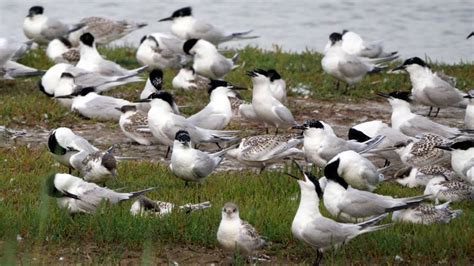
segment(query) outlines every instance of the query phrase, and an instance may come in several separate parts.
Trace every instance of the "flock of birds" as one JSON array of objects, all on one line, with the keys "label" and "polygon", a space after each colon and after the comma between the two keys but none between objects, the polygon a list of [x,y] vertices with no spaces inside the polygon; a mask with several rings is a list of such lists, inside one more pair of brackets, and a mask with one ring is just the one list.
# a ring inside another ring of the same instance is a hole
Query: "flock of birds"
[{"label": "flock of birds", "polygon": [[[41,91],[67,108],[83,117],[103,121],[117,121],[124,134],[134,142],[144,145],[160,144],[169,147],[165,157],[171,152],[169,168],[174,175],[186,182],[200,182],[213,173],[225,157],[261,171],[267,166],[290,158],[301,174],[286,173],[298,181],[301,191],[300,204],[291,227],[294,236],[319,252],[316,261],[320,261],[324,250],[342,245],[358,235],[388,228],[391,224],[378,225],[391,212],[393,221],[428,224],[449,222],[463,212],[449,208],[450,202],[474,200],[474,91],[466,93],[456,88],[456,79],[434,71],[419,57],[410,58],[391,72],[406,70],[410,76],[412,90],[378,94],[386,98],[392,107],[391,126],[377,120],[365,122],[349,129],[348,140],[338,137],[330,125],[323,121],[313,120],[298,123],[287,106],[286,83],[275,69],[255,69],[247,72],[253,83],[251,102],[243,101],[237,91],[242,89],[223,80],[226,74],[238,67],[239,54],[226,59],[217,47],[221,42],[259,37],[249,35],[251,31],[228,34],[194,17],[190,6],[180,9],[160,21],[172,21],[171,35],[163,33],[146,34],[141,40],[135,57],[142,67],[130,70],[104,58],[96,49],[96,45],[104,45],[146,25],[129,21],[115,21],[99,17],[89,17],[72,26],[45,16],[43,6],[30,7],[23,26],[24,34],[30,41],[23,44],[15,44],[6,39],[0,39],[0,65],[4,78],[42,75],[38,85]],[[117,161],[128,158],[115,156],[112,148],[102,151],[68,128],[61,127],[51,131],[48,141],[49,150],[55,160],[69,168],[69,174],[57,173],[47,179],[48,195],[57,198],[59,206],[73,213],[94,213],[103,200],[113,204],[136,197],[130,212],[134,215],[166,215],[175,208],[174,204],[151,200],[143,196],[150,188],[135,192],[117,192],[100,185],[117,176]],[[386,71],[388,62],[398,58],[397,52],[385,52],[380,42],[367,42],[354,32],[331,33],[321,63],[325,72],[348,86],[354,86],[368,74]],[[222,209],[222,218],[216,237],[224,249],[250,255],[267,243],[250,224],[240,218],[238,205],[227,202]],[[165,69],[180,69],[172,84],[173,88],[182,90],[207,89],[210,96],[209,103],[200,111],[188,117],[181,115],[173,96],[162,88]],[[410,111],[412,102],[430,107],[429,117],[434,109],[453,107],[466,108],[465,129],[449,127]],[[373,193],[377,186],[388,179],[384,174],[391,170],[396,172],[392,179],[407,187],[425,186],[424,194],[413,197],[399,198]],[[47,56],[56,64],[44,72],[15,62],[34,42],[46,46]],[[137,103],[101,94],[118,86],[143,81],[139,75],[149,69],[149,77]],[[230,121],[236,119],[255,121],[266,126],[267,134],[240,138],[237,131],[225,130]],[[305,160],[309,165],[323,169],[324,177],[318,178],[298,164],[296,159]],[[178,207],[187,212],[210,207],[210,201]],[[208,143],[227,146],[214,153],[199,150],[199,145]],[[319,204],[320,199],[333,218],[325,217],[320,213]],[[386,162],[381,169],[373,163],[381,159]],[[290,134],[277,134],[290,128],[296,131]],[[424,200],[435,200],[437,205],[425,204]],[[80,178],[70,174],[72,169],[76,169]],[[275,134],[268,134],[269,128],[275,128]]]}]

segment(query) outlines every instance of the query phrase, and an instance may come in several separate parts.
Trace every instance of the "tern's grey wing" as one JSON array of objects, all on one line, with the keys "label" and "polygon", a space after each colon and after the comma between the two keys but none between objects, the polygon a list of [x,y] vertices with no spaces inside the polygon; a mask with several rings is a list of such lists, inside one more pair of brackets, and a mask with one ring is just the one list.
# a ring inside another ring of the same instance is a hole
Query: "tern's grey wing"
[{"label": "tern's grey wing", "polygon": [[294,118],[292,114],[289,109],[285,107],[286,106],[279,104],[281,105],[279,105],[272,107],[272,112],[275,114],[288,125],[295,125],[296,123]]},{"label": "tern's grey wing", "polygon": [[225,76],[226,74],[232,70],[232,63],[226,58],[223,57],[219,59],[221,60],[216,60],[211,66],[211,70],[215,77],[217,78],[221,78]]},{"label": "tern's grey wing", "polygon": [[414,137],[420,134],[425,133],[432,133],[444,137],[451,137],[459,133],[458,129],[448,127],[434,122],[424,117],[416,115],[416,116],[408,120],[400,126],[399,130],[404,134],[410,136]]},{"label": "tern's grey wing", "polygon": [[92,145],[84,138],[80,136],[76,135],[74,137],[69,140],[66,144],[68,148],[71,148],[78,151],[84,151],[88,153],[92,153],[93,152],[98,151],[98,149]]},{"label": "tern's grey wing", "polygon": [[249,161],[266,161],[271,159],[281,153],[297,145],[297,142],[288,143],[288,139],[283,136],[275,136],[268,135],[264,136],[257,136],[246,140],[245,147],[241,153],[241,159]]},{"label": "tern's grey wing", "polygon": [[265,242],[260,236],[255,228],[246,221],[240,221],[242,222],[240,230],[240,234],[238,242],[239,242],[244,246],[251,250],[257,249],[261,247],[265,244]]},{"label": "tern's grey wing", "polygon": [[350,57],[345,60],[338,63],[338,68],[341,73],[345,76],[350,78],[354,78],[358,77],[367,73],[370,69],[365,63],[361,61],[356,57]]},{"label": "tern's grey wing", "polygon": [[429,100],[431,102],[438,106],[447,106],[456,104],[462,101],[464,94],[457,89],[452,87],[447,83],[441,80],[438,81],[442,84],[437,84],[433,87],[429,87],[425,88],[425,95]]},{"label": "tern's grey wing", "polygon": [[205,108],[199,112],[187,118],[187,120],[196,126],[207,129],[212,129],[219,130],[225,127],[227,118],[224,114],[220,114],[216,113],[210,108],[205,107],[207,108]]},{"label": "tern's grey wing", "polygon": [[196,20],[193,26],[193,31],[195,36],[191,36],[194,38],[200,38],[205,39],[213,43],[219,42],[218,41],[222,38],[224,34],[219,30],[210,24],[206,23],[207,22]]},{"label": "tern's grey wing", "polygon": [[182,49],[184,41],[180,39],[171,37],[167,37],[163,36],[159,38],[160,46],[161,48],[174,54],[184,54],[183,49]]},{"label": "tern's grey wing", "polygon": [[[83,169],[84,165],[84,160],[90,153],[86,151],[80,151],[80,152],[75,154],[70,157],[69,161],[72,167],[82,173],[86,169]],[[96,152],[100,153],[99,151]]]},{"label": "tern's grey wing", "polygon": [[212,158],[207,154],[203,152],[197,151],[197,155],[194,162],[193,169],[194,176],[198,178],[203,178],[207,176],[212,173],[212,172],[216,166],[216,162],[213,160],[223,160],[220,158]]},{"label": "tern's grey wing", "polygon": [[52,19],[48,19],[47,22],[46,26],[41,30],[41,35],[47,39],[50,40],[66,35],[68,32],[68,26],[57,20]]},{"label": "tern's grey wing", "polygon": [[173,115],[173,118],[168,120],[167,121],[163,126],[161,129],[162,133],[166,135],[170,140],[174,140],[175,138],[176,132],[180,130],[185,130],[189,132],[191,136],[191,140],[193,141],[199,139],[196,135],[196,127],[182,116],[178,115]]},{"label": "tern's grey wing", "polygon": [[326,248],[331,247],[335,245],[340,244],[356,235],[357,235],[358,230],[356,225],[348,224],[342,224],[334,221],[325,217],[321,217],[316,219],[307,225],[302,234],[302,236],[306,243],[307,243],[315,248]]},{"label": "tern's grey wing", "polygon": [[116,63],[111,61],[106,60],[102,60],[99,64],[98,67],[99,71],[98,72],[103,75],[108,76],[120,76],[125,75],[129,72],[127,71],[129,70],[125,69]]},{"label": "tern's grey wing", "polygon": [[78,196],[81,200],[90,203],[94,205],[99,205],[102,200],[106,200],[113,204],[115,204],[125,199],[129,198],[129,193],[118,193],[114,191],[107,188],[100,187],[94,184],[85,182],[79,186],[81,186],[81,192]]},{"label": "tern's grey wing", "polygon": [[343,212],[348,214],[354,217],[366,217],[385,213],[387,209],[393,207],[395,203],[393,199],[385,196],[379,195],[365,191],[362,191],[349,188],[345,195],[344,199],[338,204],[338,208]]}]

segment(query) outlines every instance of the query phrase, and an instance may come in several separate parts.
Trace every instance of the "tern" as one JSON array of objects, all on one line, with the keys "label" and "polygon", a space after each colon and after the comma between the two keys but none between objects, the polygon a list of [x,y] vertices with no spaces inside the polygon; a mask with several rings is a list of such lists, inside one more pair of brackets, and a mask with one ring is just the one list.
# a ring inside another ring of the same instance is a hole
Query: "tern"
[{"label": "tern", "polygon": [[474,186],[471,184],[462,180],[458,180],[454,179],[449,181],[445,176],[440,176],[431,179],[427,184],[424,191],[424,194],[427,195],[437,203],[440,201],[458,202],[466,200],[470,201],[474,200]]},{"label": "tern", "polygon": [[452,210],[449,206],[450,202],[446,202],[446,203],[438,205],[421,204],[415,207],[397,211],[393,212],[392,217],[392,221],[397,222],[413,223],[418,224],[423,224],[427,225],[437,223],[448,223],[452,220],[458,217],[462,214],[463,210]]},{"label": "tern", "polygon": [[410,171],[407,177],[403,178],[397,178],[395,181],[400,184],[412,188],[421,186],[425,187],[431,179],[442,176],[447,177],[449,180],[457,178],[455,172],[441,165],[435,164],[434,165],[430,164],[425,166],[419,167],[413,167]]},{"label": "tern", "polygon": [[[387,52],[383,51],[384,49],[382,41],[368,42],[364,41],[360,35],[352,31],[343,30],[342,35],[342,49],[346,52],[353,55],[360,57],[375,58],[381,58],[391,56],[396,54],[399,52]],[[326,45],[326,51],[330,46],[330,42]]]},{"label": "tern", "polygon": [[170,68],[175,69],[179,68],[188,61],[187,57],[183,50],[184,41],[175,37],[162,33],[152,33],[154,34],[145,35],[141,40],[138,48],[136,54],[137,61],[144,66],[148,65],[152,69],[158,69],[165,70]]},{"label": "tern", "polygon": [[195,73],[194,69],[191,67],[185,67],[180,69],[177,75],[173,78],[172,83],[172,87],[175,89],[181,89],[185,90],[198,89],[208,88],[208,84],[210,81],[209,79],[199,75]]},{"label": "tern", "polygon": [[73,64],[77,63],[80,59],[80,53],[78,48],[72,47],[72,44],[67,39],[63,37],[59,37],[49,42],[46,50],[46,54],[50,60],[56,63],[68,63]]},{"label": "tern", "polygon": [[463,140],[456,141],[450,144],[439,145],[435,147],[442,149],[451,151],[451,165],[454,171],[463,179],[472,185],[474,185],[474,139],[469,139]]},{"label": "tern", "polygon": [[130,209],[131,215],[136,216],[143,216],[152,215],[160,218],[166,216],[170,214],[177,209],[181,212],[187,213],[191,213],[195,211],[200,210],[206,209],[212,207],[211,203],[208,201],[196,204],[190,203],[185,204],[181,206],[176,206],[172,202],[156,201],[152,200],[144,196],[140,196],[132,205]]},{"label": "tern", "polygon": [[466,128],[467,129],[474,130],[474,90],[470,90],[468,94],[465,96],[463,96],[469,100],[469,102],[466,108],[464,121]]},{"label": "tern", "polygon": [[116,159],[113,154],[113,146],[105,151],[87,152],[89,151],[81,151],[70,156],[70,163],[73,168],[79,171],[81,177],[86,181],[105,185],[106,181],[111,179],[117,177],[117,163]]},{"label": "tern", "polygon": [[149,73],[149,77],[146,82],[145,86],[140,94],[140,100],[147,99],[151,94],[156,93],[162,90],[163,82],[163,72],[159,69],[154,69]]},{"label": "tern", "polygon": [[148,117],[147,113],[142,111],[138,109],[136,105],[125,105],[121,107],[116,109],[122,112],[121,117],[120,115],[119,125],[122,131],[127,137],[136,142],[142,145],[148,146],[158,142],[156,140],[148,127]]}]

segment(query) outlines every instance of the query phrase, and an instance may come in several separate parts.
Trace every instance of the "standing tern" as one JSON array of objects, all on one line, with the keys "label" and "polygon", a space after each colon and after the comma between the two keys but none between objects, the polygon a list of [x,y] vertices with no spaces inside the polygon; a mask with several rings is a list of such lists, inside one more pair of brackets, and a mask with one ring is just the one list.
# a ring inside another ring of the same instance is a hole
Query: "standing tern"
[{"label": "standing tern", "polygon": [[193,66],[192,66],[196,73],[205,77],[212,79],[222,79],[228,73],[232,70],[238,67],[238,65],[235,65],[239,58],[239,54],[237,53],[230,59],[225,57],[217,51],[217,48],[211,43],[205,40],[201,39],[188,39],[183,45],[183,51],[187,54],[193,56]]},{"label": "standing tern", "polygon": [[183,179],[186,183],[190,182],[201,182],[215,170],[224,159],[226,152],[233,147],[228,148],[211,154],[195,149],[192,146],[190,134],[184,130],[179,130],[176,134],[173,145],[173,149],[171,157],[171,161],[169,166],[172,172],[179,178]]},{"label": "standing tern", "polygon": [[239,210],[236,204],[228,202],[223,206],[222,213],[222,218],[217,231],[217,239],[222,248],[227,251],[238,252],[245,255],[252,255],[257,250],[266,246],[266,242],[258,233],[255,228],[246,221],[242,220],[239,214]]},{"label": "standing tern", "polygon": [[50,18],[43,14],[45,9],[41,6],[34,6],[29,9],[28,14],[25,19],[23,23],[23,31],[26,37],[40,44],[46,44],[50,41],[56,38],[62,37],[66,37],[68,33],[76,30],[84,26],[83,24],[71,25],[67,25],[57,20]]},{"label": "standing tern", "polygon": [[246,89],[237,87],[225,81],[211,80],[209,85],[210,85],[208,92],[210,95],[210,101],[202,110],[187,118],[187,120],[196,126],[207,129],[218,130],[224,129],[229,123],[233,115],[229,97],[241,97],[235,90]]},{"label": "standing tern", "polygon": [[175,69],[179,68],[188,60],[186,55],[183,50],[184,41],[175,37],[161,33],[152,33],[154,34],[145,35],[141,40],[138,48],[136,54],[137,61],[143,66],[148,65],[152,69],[158,69],[165,70],[170,68]]},{"label": "standing tern", "polygon": [[59,206],[66,209],[71,213],[95,213],[101,202],[106,201],[113,205],[139,196],[154,189],[155,188],[150,188],[134,192],[126,193],[120,193],[104,187],[101,187],[93,183],[87,182],[77,177],[67,174],[58,173],[47,178],[46,183],[47,194],[52,197],[56,198]]},{"label": "standing tern", "polygon": [[93,35],[89,33],[84,33],[80,38],[80,59],[76,66],[85,70],[98,73],[105,76],[118,76],[129,75],[137,72],[140,68],[132,70],[125,69],[116,63],[105,59],[99,54],[96,48],[95,39]]},{"label": "standing tern", "polygon": [[[259,69],[247,72],[252,79],[253,87],[252,102],[252,106],[259,120],[263,122],[266,126],[269,125],[276,127],[275,135],[277,134],[279,128],[286,128],[297,125],[297,124],[290,110],[277,99],[272,94],[270,90],[270,83],[269,74],[266,70]],[[268,127],[267,132],[268,134]]]},{"label": "standing tern", "polygon": [[466,108],[464,121],[466,129],[473,130],[474,130],[474,90],[470,90],[468,94],[465,96],[463,96],[469,100],[469,102]]},{"label": "standing tern", "polygon": [[239,32],[228,34],[224,33],[212,25],[205,22],[197,19],[192,16],[192,7],[184,7],[173,12],[171,16],[166,18],[160,19],[159,22],[168,21],[172,21],[171,32],[178,37],[184,40],[191,39],[203,39],[208,41],[216,45],[225,42],[233,40],[244,39],[249,39],[258,38],[258,36],[246,36],[253,31],[251,30],[243,32]]},{"label": "standing tern", "polygon": [[452,210],[449,206],[450,202],[446,202],[446,203],[434,206],[427,204],[421,204],[415,207],[397,211],[393,212],[392,217],[392,221],[397,222],[413,223],[418,224],[423,224],[427,225],[437,223],[448,223],[452,220],[458,217],[462,214],[463,210]]},{"label": "standing tern", "polygon": [[463,179],[472,185],[474,185],[474,139],[468,139],[466,140],[462,140],[456,141],[450,144],[438,145],[437,148],[451,151],[451,165],[454,171]]},{"label": "standing tern", "polygon": [[323,257],[322,252],[333,247],[338,247],[348,242],[353,238],[365,233],[381,230],[391,226],[391,224],[375,225],[387,216],[386,214],[379,216],[367,221],[358,224],[342,223],[337,222],[329,218],[324,217],[320,212],[319,205],[319,200],[322,195],[322,191],[317,180],[312,174],[303,172],[301,168],[298,167],[304,175],[304,180],[299,180],[298,177],[291,175],[293,178],[297,179],[301,192],[300,204],[292,223],[291,230],[294,237],[310,246],[318,252],[315,260],[314,265],[318,265]]},{"label": "standing tern", "polygon": [[[368,218],[397,210],[403,209],[417,205],[427,197],[425,195],[406,198],[395,198],[357,189],[349,185],[347,174],[352,174],[350,171],[358,172],[353,167],[357,165],[352,165],[352,169],[344,162],[343,158],[337,158],[328,163],[324,170],[324,175],[328,181],[323,193],[324,204],[327,210],[334,216],[345,222],[352,222]],[[343,173],[345,169],[347,172]]]},{"label": "standing tern", "polygon": [[453,85],[439,77],[436,73],[432,72],[431,68],[421,59],[417,57],[413,57],[408,59],[400,66],[392,70],[406,70],[409,74],[412,86],[412,90],[411,92],[413,100],[423,105],[430,106],[430,110],[428,115],[430,117],[433,107],[439,108],[438,109],[435,115],[436,117],[441,107],[442,108],[449,107],[455,107],[464,108],[467,106],[468,100],[463,97],[467,94],[452,86]]}]

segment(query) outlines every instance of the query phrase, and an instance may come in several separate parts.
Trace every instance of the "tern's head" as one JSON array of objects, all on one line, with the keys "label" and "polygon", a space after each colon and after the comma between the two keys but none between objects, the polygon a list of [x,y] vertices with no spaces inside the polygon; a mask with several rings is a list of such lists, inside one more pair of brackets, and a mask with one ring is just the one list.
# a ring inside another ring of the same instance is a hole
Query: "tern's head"
[{"label": "tern's head", "polygon": [[191,138],[189,132],[185,130],[180,130],[176,133],[175,138],[175,140],[185,146],[190,146],[191,140]]},{"label": "tern's head", "polygon": [[293,126],[293,129],[299,129],[303,130],[303,134],[306,136],[311,136],[320,134],[324,134],[335,135],[333,130],[330,125],[322,121],[311,119],[312,120],[307,120],[301,125],[299,125]]},{"label": "tern's head", "polygon": [[80,42],[85,45],[91,47],[93,47],[94,43],[94,37],[91,33],[87,32],[80,36]]},{"label": "tern's head", "polygon": [[148,102],[153,102],[158,101],[167,103],[170,107],[173,107],[175,102],[174,101],[173,97],[169,92],[163,91],[158,91],[160,92],[153,93],[149,95],[147,99],[141,101]]},{"label": "tern's head", "polygon": [[401,106],[410,106],[411,98],[411,93],[408,91],[394,91],[388,94],[382,93],[378,93],[378,95],[382,97],[387,98],[392,107]]},{"label": "tern's head", "polygon": [[342,40],[342,34],[335,32],[334,32],[330,34],[329,39],[331,43],[331,46],[335,46],[334,45],[341,42]]},{"label": "tern's head", "polygon": [[36,16],[37,15],[42,15],[44,11],[44,8],[41,6],[34,6],[30,8],[28,13],[27,17],[32,18]]},{"label": "tern's head", "polygon": [[322,198],[323,194],[323,190],[321,188],[318,180],[311,172],[305,171],[303,169],[296,161],[292,161],[303,175],[303,179],[297,176],[287,173],[287,175],[288,175],[295,179],[298,183],[302,192],[305,191],[313,193],[316,192],[319,198]]},{"label": "tern's head", "polygon": [[251,77],[254,84],[265,83],[271,82],[270,81],[269,75],[268,71],[261,69],[254,69],[256,70],[249,71],[248,70],[247,75]]},{"label": "tern's head", "polygon": [[158,69],[153,69],[150,73],[149,75],[149,79],[154,88],[158,91],[162,90],[163,80],[163,74],[162,70]]},{"label": "tern's head", "polygon": [[474,148],[474,139],[467,139],[469,140],[464,140],[455,142],[449,145],[438,145],[435,147],[442,149],[452,151],[464,151]]},{"label": "tern's head", "polygon": [[74,177],[70,175],[66,174],[53,174],[46,179],[45,186],[45,192],[46,192],[48,196],[56,198],[63,198],[65,197],[75,199],[79,199],[77,196],[68,192],[67,189],[69,185],[73,180],[74,182]]},{"label": "tern's head", "polygon": [[117,107],[115,108],[123,113],[132,112],[138,111],[137,110],[137,106],[133,105],[124,105],[119,108]]},{"label": "tern's head", "polygon": [[102,156],[101,165],[108,170],[113,177],[116,177],[117,175],[117,162],[114,155],[113,154],[114,146],[113,146],[104,152]]},{"label": "tern's head", "polygon": [[274,69],[271,69],[267,71],[267,75],[271,82],[273,82],[273,81],[281,79],[281,77],[278,72]]},{"label": "tern's head", "polygon": [[430,69],[430,68],[423,60],[418,57],[413,57],[406,60],[405,60],[403,64],[393,69],[393,71],[400,70],[407,70],[409,73],[415,71],[422,69]]},{"label": "tern's head", "polygon": [[474,96],[474,89],[472,89],[468,91],[468,93],[464,96],[463,97],[471,100],[470,101],[472,104],[474,101],[473,102]]},{"label": "tern's head", "polygon": [[90,93],[94,93],[96,92],[94,87],[87,87],[83,88],[76,92],[70,95],[77,96],[85,96],[89,94]]},{"label": "tern's head", "polygon": [[340,185],[346,189],[348,188],[348,184],[347,183],[339,174],[340,159],[341,158],[337,157],[329,161],[325,167],[324,170],[325,177],[329,180],[339,183]]},{"label": "tern's head", "polygon": [[55,52],[59,52],[63,53],[63,51],[64,51],[71,48],[72,46],[71,42],[67,39],[63,37],[59,37],[49,42],[47,49]]},{"label": "tern's head", "polygon": [[241,99],[241,96],[234,90],[245,90],[246,88],[237,87],[228,82],[221,80],[215,80],[211,79],[208,85],[209,87],[208,92],[211,96],[211,99],[213,95],[218,95],[223,94],[228,96],[229,97],[233,97]]},{"label": "tern's head", "polygon": [[164,18],[159,20],[159,22],[165,21],[169,21],[174,20],[180,18],[192,16],[192,8],[190,7],[184,7],[173,12],[173,14],[169,17]]},{"label": "tern's head", "polygon": [[198,44],[199,39],[190,39],[185,42],[184,42],[183,46],[183,50],[186,54],[190,55],[194,55],[195,53],[195,49],[193,49],[196,45],[197,42]]},{"label": "tern's head", "polygon": [[229,202],[224,204],[222,211],[222,218],[225,219],[234,219],[239,218],[239,210],[237,205],[233,203]]}]

